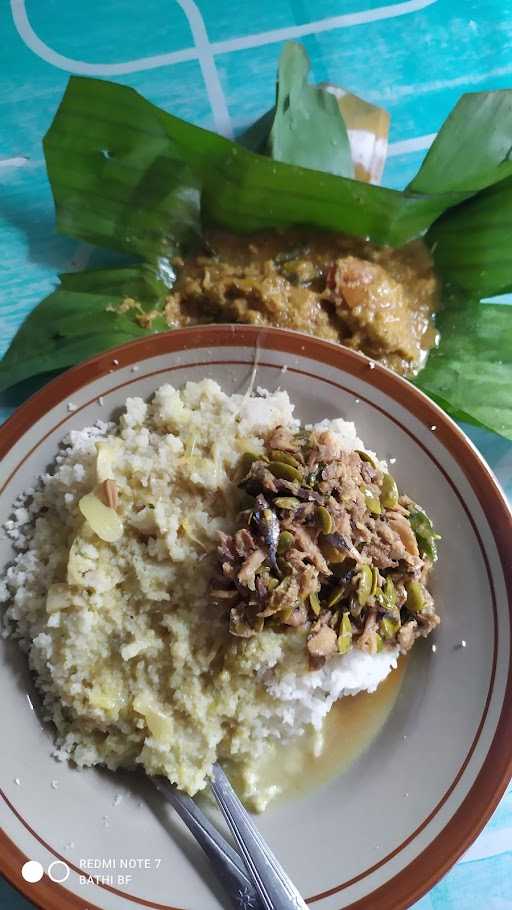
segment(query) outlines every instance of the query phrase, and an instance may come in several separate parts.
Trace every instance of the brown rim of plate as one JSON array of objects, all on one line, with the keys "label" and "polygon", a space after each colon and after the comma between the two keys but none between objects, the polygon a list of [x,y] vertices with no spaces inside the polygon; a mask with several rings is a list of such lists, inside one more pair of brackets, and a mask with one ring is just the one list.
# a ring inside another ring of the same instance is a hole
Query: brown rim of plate
[{"label": "brown rim of plate", "polygon": [[[503,493],[493,474],[466,436],[443,411],[410,383],[359,353],[340,345],[288,330],[237,325],[213,325],[180,329],[137,340],[94,357],[60,375],[23,404],[0,429],[0,459],[4,456],[32,425],[45,413],[94,380],[152,357],[181,351],[213,347],[249,347],[257,354],[263,348],[282,353],[306,357],[345,371],[353,377],[367,381],[412,413],[428,427],[436,426],[436,437],[450,453],[471,483],[474,492],[489,518],[507,586],[509,611],[512,619],[512,568],[509,542],[512,535],[512,515]],[[404,910],[429,890],[461,856],[486,824],[507,787],[512,771],[512,743],[509,734],[512,723],[512,660],[508,672],[506,692],[494,738],[473,786],[449,822],[420,855],[370,895],[351,904],[346,910],[369,910],[370,905],[381,910]],[[13,886],[44,910],[83,910],[84,900],[46,877],[36,886],[25,883],[20,874],[21,867],[27,858],[2,830],[0,834],[1,855],[0,870]],[[8,803],[23,824],[43,845],[60,858],[30,827]],[[337,886],[310,898],[309,902],[317,901],[341,889]],[[139,905],[170,910],[166,905],[135,899]],[[128,900],[133,896],[108,888]],[[89,910],[100,910],[88,901]]]}]

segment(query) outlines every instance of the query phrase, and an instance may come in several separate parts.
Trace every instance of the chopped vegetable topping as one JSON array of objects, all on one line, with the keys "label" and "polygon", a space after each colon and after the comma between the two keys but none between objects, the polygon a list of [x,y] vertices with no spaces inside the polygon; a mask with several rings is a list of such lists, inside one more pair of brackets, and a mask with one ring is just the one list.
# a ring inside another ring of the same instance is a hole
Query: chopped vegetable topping
[{"label": "chopped vegetable topping", "polygon": [[381,500],[381,504],[386,508],[394,509],[397,506],[399,497],[397,484],[393,477],[389,474],[384,474],[382,483]]},{"label": "chopped vegetable topping", "polygon": [[441,539],[441,535],[436,533],[429,518],[423,510],[416,506],[414,510],[409,513],[409,521],[417,540],[420,553],[425,556],[433,562],[437,561],[437,551],[436,540]]},{"label": "chopped vegetable topping", "polygon": [[337,644],[339,653],[343,654],[352,648],[352,625],[349,612],[345,612],[342,616],[340,627],[340,632]]},{"label": "chopped vegetable topping", "polygon": [[428,635],[439,622],[426,582],[436,554],[435,541],[439,537],[426,513],[406,496],[400,496],[396,480],[367,452],[342,450],[338,437],[329,430],[292,433],[281,426],[268,436],[264,455],[243,455],[235,474],[248,506],[239,515],[239,528],[233,536],[221,535],[217,570],[211,582],[210,600],[225,616],[231,635],[245,638],[254,636],[266,626],[283,632],[290,627],[303,630],[311,668],[317,668],[334,654],[346,654],[353,646],[373,655],[388,647],[409,651],[417,637]]}]

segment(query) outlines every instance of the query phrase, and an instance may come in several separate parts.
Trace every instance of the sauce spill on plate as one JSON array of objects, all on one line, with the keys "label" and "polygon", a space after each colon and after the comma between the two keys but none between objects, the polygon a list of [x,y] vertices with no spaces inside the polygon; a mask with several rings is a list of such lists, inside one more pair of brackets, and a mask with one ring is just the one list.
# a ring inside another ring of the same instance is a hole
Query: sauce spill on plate
[{"label": "sauce spill on plate", "polygon": [[[410,656],[406,655],[399,658],[397,669],[389,674],[374,694],[362,693],[340,699],[333,707],[325,719],[323,730],[323,745],[315,732],[308,733],[286,744],[277,744],[261,765],[255,786],[259,791],[277,788],[272,804],[307,794],[335,776],[343,773],[367,749],[383,727],[397,700]],[[316,754],[319,744],[321,748],[320,754]]]}]

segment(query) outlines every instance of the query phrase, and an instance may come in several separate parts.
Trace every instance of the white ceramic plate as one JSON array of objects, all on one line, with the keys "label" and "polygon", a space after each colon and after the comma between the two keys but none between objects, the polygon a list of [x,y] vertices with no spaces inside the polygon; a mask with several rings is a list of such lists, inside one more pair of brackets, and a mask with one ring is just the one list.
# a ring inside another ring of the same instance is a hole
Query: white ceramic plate
[{"label": "white ceramic plate", "polygon": [[[0,432],[0,453],[3,457],[0,518],[6,520],[13,500],[50,464],[65,433],[115,413],[129,395],[150,396],[158,384],[212,376],[229,392],[246,388],[256,359],[256,385],[285,388],[296,403],[298,416],[307,421],[338,416],[354,420],[365,443],[385,457],[396,457],[393,470],[403,488],[427,507],[444,539],[434,577],[434,592],[443,620],[433,654],[430,640],[415,647],[394,711],[370,747],[346,772],[307,795],[269,809],[257,823],[301,891],[319,910],[398,910],[410,905],[440,877],[478,834],[504,791],[512,765],[512,713],[510,568],[511,514],[494,478],[469,441],[441,411],[407,382],[350,350],[295,333],[241,326],[212,326],[177,331],[145,339],[104,354],[60,376],[17,411]],[[14,645],[5,643],[0,675],[4,737],[0,754],[0,770],[3,783],[1,871],[33,901],[47,910],[126,910],[137,907],[216,910],[224,901],[209,875],[207,863],[180,823],[144,783],[127,774],[116,776],[99,770],[77,771],[52,760],[50,733],[41,727],[29,703],[30,682],[24,660]],[[26,858],[40,862],[46,873],[37,884],[27,883],[20,873]],[[12,555],[8,540],[1,538],[0,565],[6,565]],[[105,877],[93,885],[80,879],[92,874]]]}]

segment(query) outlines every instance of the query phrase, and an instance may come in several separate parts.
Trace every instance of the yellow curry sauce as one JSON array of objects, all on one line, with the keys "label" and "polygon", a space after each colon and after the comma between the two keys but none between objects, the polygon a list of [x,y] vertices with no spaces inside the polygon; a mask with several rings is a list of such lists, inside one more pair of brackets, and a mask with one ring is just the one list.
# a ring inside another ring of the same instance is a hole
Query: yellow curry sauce
[{"label": "yellow curry sauce", "polygon": [[[290,742],[284,743],[276,739],[263,759],[253,765],[252,795],[244,797],[247,804],[253,811],[261,811],[261,796],[266,801],[271,800],[273,804],[298,797],[303,797],[347,771],[369,749],[380,733],[394,708],[402,687],[410,656],[410,654],[400,656],[397,669],[390,673],[373,693],[364,692],[339,699],[326,716],[322,729],[318,732],[311,726],[300,736]],[[248,787],[247,774],[243,783],[235,765],[224,759],[225,764],[239,792],[247,794]]]},{"label": "yellow curry sauce", "polygon": [[188,258],[175,260],[178,280],[166,303],[166,318],[170,327],[216,322],[235,322],[295,329],[355,348],[404,375],[413,374],[420,368],[436,339],[434,316],[439,301],[439,287],[429,252],[422,241],[414,241],[399,249],[378,246],[346,235],[298,230],[271,232],[242,236],[215,230],[207,233],[202,251]]}]

